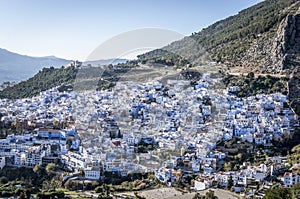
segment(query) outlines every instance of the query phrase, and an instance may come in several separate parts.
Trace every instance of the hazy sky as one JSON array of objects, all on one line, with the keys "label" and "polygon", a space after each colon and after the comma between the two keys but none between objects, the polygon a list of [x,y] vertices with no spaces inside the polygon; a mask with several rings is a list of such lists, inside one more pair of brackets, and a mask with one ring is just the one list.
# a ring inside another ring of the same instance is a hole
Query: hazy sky
[{"label": "hazy sky", "polygon": [[260,0],[191,0],[189,1],[179,0],[77,0],[0,0],[0,48],[4,48],[11,51],[32,56],[43,56],[54,55],[63,58],[85,60],[92,51],[102,43],[119,34],[129,31],[142,28],[158,28],[171,30],[186,35],[196,32],[219,20],[238,13],[238,11],[262,1]]}]

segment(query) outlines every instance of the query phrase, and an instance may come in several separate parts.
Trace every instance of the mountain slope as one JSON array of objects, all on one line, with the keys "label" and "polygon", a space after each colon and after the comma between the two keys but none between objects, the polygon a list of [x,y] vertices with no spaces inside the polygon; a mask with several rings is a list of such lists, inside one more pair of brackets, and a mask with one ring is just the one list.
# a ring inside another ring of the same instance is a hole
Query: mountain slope
[{"label": "mountain slope", "polygon": [[70,62],[70,60],[67,60],[59,58],[53,56],[41,57],[33,57],[22,55],[8,51],[4,49],[0,49],[0,81],[4,82],[5,81],[19,81],[24,80],[30,77],[31,77],[44,67],[49,67],[51,66],[56,67],[60,67]]},{"label": "mountain slope", "polygon": [[[253,69],[260,73],[278,73],[287,68],[292,64],[299,64],[296,58],[296,63],[292,63],[292,59],[287,59],[296,55],[300,52],[298,48],[294,48],[299,44],[294,42],[300,38],[299,31],[296,27],[300,28],[299,19],[299,12],[300,2],[297,0],[267,0],[242,11],[235,15],[215,23],[212,25],[179,41],[174,42],[168,46],[162,48],[163,54],[156,51],[149,52],[138,57],[143,60],[153,60],[162,63],[171,57],[174,61],[175,65],[181,63],[177,60],[187,59],[190,64],[197,65],[201,64],[201,58],[206,57],[205,60],[209,61],[221,62],[230,67],[240,67],[239,70],[253,71]],[[290,52],[282,50],[290,48],[294,50],[292,56],[284,57]],[[180,57],[176,60],[166,52],[176,53]],[[191,42],[194,50],[187,53],[187,46],[191,46]]]}]

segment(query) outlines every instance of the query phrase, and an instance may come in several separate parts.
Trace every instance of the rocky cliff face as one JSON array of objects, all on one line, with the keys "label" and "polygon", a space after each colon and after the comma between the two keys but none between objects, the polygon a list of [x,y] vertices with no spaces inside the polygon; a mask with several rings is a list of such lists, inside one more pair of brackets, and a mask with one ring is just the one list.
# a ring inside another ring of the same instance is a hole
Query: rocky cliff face
[{"label": "rocky cliff face", "polygon": [[[237,68],[242,72],[253,71],[257,73],[286,74],[291,74],[294,69],[300,65],[300,2],[296,2],[289,7],[282,11],[282,13],[288,13],[278,24],[278,25],[266,32],[261,34],[257,34],[255,38],[249,43],[249,48],[246,48],[241,60],[242,66]],[[231,63],[231,65],[236,66],[240,65],[236,62]]]},{"label": "rocky cliff face", "polygon": [[300,8],[296,13],[292,15],[288,15],[281,23],[278,29],[276,38],[273,45],[272,56],[272,63],[278,66],[278,72],[286,73],[290,73],[293,68],[300,66]]}]

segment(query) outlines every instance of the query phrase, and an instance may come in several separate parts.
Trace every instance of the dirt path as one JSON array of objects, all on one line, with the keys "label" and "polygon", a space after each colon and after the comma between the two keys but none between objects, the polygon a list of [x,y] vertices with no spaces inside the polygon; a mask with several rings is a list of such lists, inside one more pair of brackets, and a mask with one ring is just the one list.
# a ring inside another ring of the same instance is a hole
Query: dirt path
[{"label": "dirt path", "polygon": [[[266,74],[258,73],[254,73],[255,77],[261,76],[265,76],[269,75],[273,77],[278,77],[278,78],[282,77],[286,77],[286,75],[278,74]],[[236,76],[242,75],[246,75],[249,73],[241,73],[235,72],[231,72],[228,74]]]}]

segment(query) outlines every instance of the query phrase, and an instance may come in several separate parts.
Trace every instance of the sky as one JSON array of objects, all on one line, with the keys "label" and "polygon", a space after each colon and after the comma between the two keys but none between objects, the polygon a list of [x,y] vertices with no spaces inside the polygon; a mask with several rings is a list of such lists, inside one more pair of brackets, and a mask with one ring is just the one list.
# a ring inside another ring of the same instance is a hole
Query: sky
[{"label": "sky", "polygon": [[172,31],[184,35],[189,35],[194,32],[197,32],[217,21],[236,14],[240,11],[262,1],[260,0],[188,0],[190,1],[179,0],[87,0],[0,0],[0,47],[20,54],[32,56],[49,56],[53,55],[61,58],[84,61],[100,45],[116,36],[129,31],[147,28],[157,28]]}]

